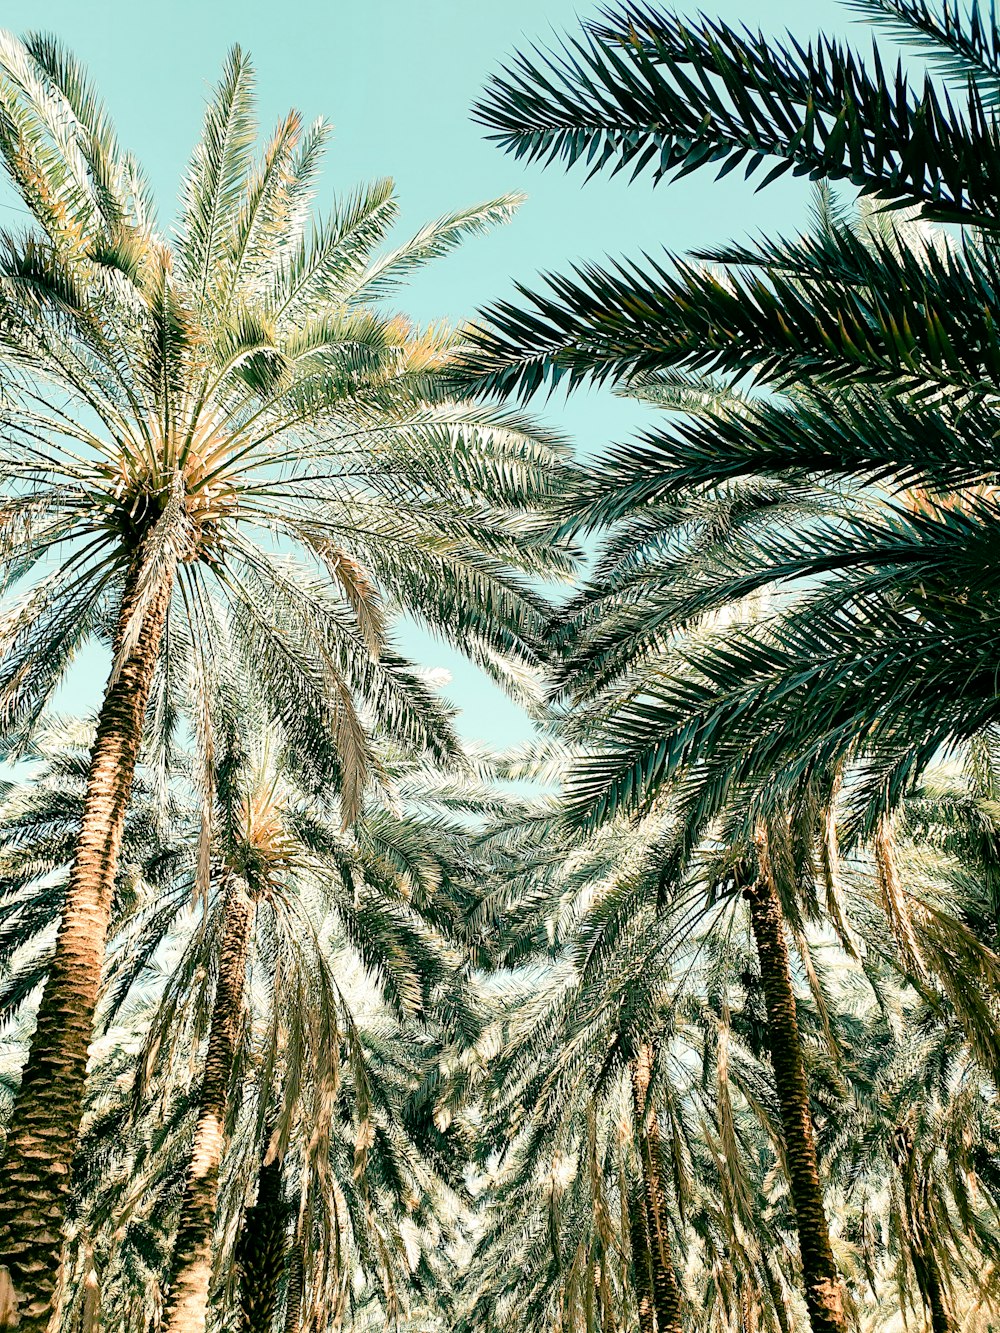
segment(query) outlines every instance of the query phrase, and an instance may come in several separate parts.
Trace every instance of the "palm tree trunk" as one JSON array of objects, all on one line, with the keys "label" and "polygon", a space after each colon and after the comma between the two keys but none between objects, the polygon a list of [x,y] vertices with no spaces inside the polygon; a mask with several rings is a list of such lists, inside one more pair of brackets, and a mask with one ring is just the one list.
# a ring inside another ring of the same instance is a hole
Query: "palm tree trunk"
[{"label": "palm tree trunk", "polygon": [[944,1293],[939,1266],[932,1250],[921,1247],[913,1255],[914,1266],[923,1301],[930,1319],[932,1333],[952,1333],[953,1326],[944,1302]]},{"label": "palm tree trunk", "polygon": [[[930,1319],[932,1333],[952,1333],[953,1323],[945,1303],[945,1289],[940,1266],[932,1242],[920,1217],[916,1225],[917,1242],[914,1248],[913,1260],[917,1278],[924,1304]],[[923,1192],[926,1192],[927,1184],[926,1180],[922,1181]]]},{"label": "palm tree trunk", "polygon": [[276,1157],[273,1161],[262,1163],[258,1178],[257,1198],[254,1205],[246,1211],[236,1254],[239,1272],[240,1329],[245,1333],[270,1333],[278,1303],[278,1297],[286,1260],[286,1230],[287,1212],[283,1198],[283,1174],[281,1161]]},{"label": "palm tree trunk", "polygon": [[952,1333],[952,1322],[946,1307],[940,1267],[926,1225],[929,1189],[927,1178],[918,1171],[912,1133],[908,1126],[898,1126],[894,1134],[891,1153],[900,1174],[906,1213],[906,1225],[910,1238],[910,1257],[923,1304],[930,1320],[932,1333]]},{"label": "palm tree trunk", "polygon": [[299,1217],[288,1258],[288,1279],[286,1289],[286,1305],[283,1326],[283,1333],[300,1333],[301,1318],[304,1290],[304,1275],[302,1221]]},{"label": "palm tree trunk", "polygon": [[842,1286],[832,1252],[817,1159],[799,1031],[780,901],[769,873],[764,872],[744,893],[749,904],[752,927],[759,959],[768,1020],[768,1038],[779,1105],[791,1196],[796,1218],[807,1309],[812,1333],[846,1333]]},{"label": "palm tree trunk", "polygon": [[80,1333],[99,1333],[101,1318],[101,1293],[99,1276],[91,1252],[89,1256],[84,1281],[84,1295],[80,1325]]},{"label": "palm tree trunk", "polygon": [[653,1292],[652,1265],[644,1197],[638,1191],[635,1196],[629,1198],[628,1204],[634,1285],[638,1312],[640,1333],[656,1333],[656,1319]]},{"label": "palm tree trunk", "polygon": [[[82,1110],[86,1071],[125,818],[143,732],[144,718],[169,605],[171,579],[166,579],[147,607],[135,647],[105,692],[90,760],[82,823],[51,966],[10,1122],[6,1153],[0,1178],[0,1293],[7,1288],[8,1301],[0,1294],[0,1308],[6,1304],[17,1313],[0,1314],[0,1328],[19,1327],[19,1333],[42,1333],[47,1328],[56,1291],[62,1245],[62,1226],[70,1188],[72,1161]],[[127,579],[116,643],[121,642],[136,602],[139,566],[137,561]],[[10,1283],[17,1297],[10,1301]]]},{"label": "palm tree trunk", "polygon": [[212,1013],[205,1071],[199,1102],[198,1117],[173,1254],[165,1323],[166,1333],[201,1333],[205,1329],[212,1268],[213,1238],[220,1166],[225,1145],[225,1124],[230,1080],[241,1013],[246,966],[255,908],[242,882],[234,876],[229,880],[223,911],[224,922],[216,994]]},{"label": "palm tree trunk", "polygon": [[675,1270],[668,1227],[665,1190],[663,1186],[659,1126],[656,1116],[647,1114],[648,1091],[655,1055],[655,1047],[650,1043],[642,1043],[631,1066],[633,1103],[643,1178],[643,1189],[652,1276],[652,1290],[658,1333],[681,1333],[681,1293]]}]

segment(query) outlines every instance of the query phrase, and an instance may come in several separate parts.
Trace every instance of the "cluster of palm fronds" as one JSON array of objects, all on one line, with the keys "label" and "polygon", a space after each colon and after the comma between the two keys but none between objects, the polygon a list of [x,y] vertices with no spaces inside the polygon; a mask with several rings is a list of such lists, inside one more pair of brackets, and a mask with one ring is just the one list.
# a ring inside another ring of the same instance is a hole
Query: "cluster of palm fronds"
[{"label": "cluster of palm fronds", "polygon": [[[407,271],[511,213],[513,197],[448,216],[386,254],[392,187],[380,182],[310,219],[324,129],[288,115],[258,155],[250,62],[236,50],[209,105],[172,240],[158,230],[147,185],[77,64],[51,40],[0,38],[0,153],[32,219],[31,231],[0,237],[0,555],[4,571],[0,727],[14,771],[0,794],[0,1003],[4,1146],[0,1193],[0,1328],[66,1333],[367,1328],[578,1333],[890,1333],[910,1325],[982,1333],[1000,1323],[1000,675],[996,662],[1000,557],[1000,25],[948,0],[854,0],[854,8],[931,58],[926,79],[823,38],[803,46],[635,5],[604,11],[560,51],[517,56],[475,111],[503,146],[528,159],[673,177],[704,167],[812,178],[812,218],[803,235],[577,271],[486,312],[472,330],[419,329],[385,305]],[[540,723],[535,745],[500,757],[466,752],[441,695],[393,641],[400,613],[424,622],[512,692]],[[580,468],[553,435],[493,400],[589,380],[647,401],[665,423]],[[96,639],[109,661],[103,704],[92,722],[57,718],[49,705],[79,648]],[[543,585],[571,575],[583,540],[596,547],[588,575],[560,602]]]},{"label": "cluster of palm fronds", "polygon": [[[665,423],[602,457],[567,501],[565,530],[601,537],[591,576],[553,619],[555,697],[566,737],[581,750],[566,779],[569,822],[583,835],[651,829],[648,851],[571,927],[569,993],[582,1007],[560,1030],[589,1032],[606,1058],[548,1069],[562,1133],[578,1147],[577,1181],[603,1170],[602,1194],[590,1189],[590,1232],[566,1233],[602,1276],[608,1263],[610,1155],[578,1117],[629,1072],[653,1286],[637,1280],[638,1320],[658,1329],[811,1325],[814,1332],[925,1317],[935,1330],[990,1323],[995,1295],[995,1223],[988,1179],[949,1131],[988,1160],[996,1069],[997,971],[991,920],[993,839],[976,800],[993,801],[991,751],[1000,701],[992,636],[997,580],[998,301],[1000,32],[992,12],[918,0],[864,0],[854,8],[933,57],[921,82],[877,45],[868,61],[834,40],[778,40],[632,3],[604,10],[558,50],[519,55],[494,79],[476,114],[502,147],[530,160],[669,178],[701,169],[804,175],[818,183],[809,231],[695,254],[580,267],[485,313],[467,369],[481,393],[526,396],[546,384],[610,383],[665,410]],[[687,986],[719,1006],[725,1070],[693,1148],[682,1117],[712,1080],[704,1053],[661,1077],[655,1125],[634,1087],[639,1064],[678,1059]],[[744,1001],[719,979],[698,981],[706,950],[693,948],[745,916],[753,943],[755,1006],[771,1077],[755,1086],[731,1036]],[[931,765],[949,757],[971,764],[969,783],[934,814],[916,794]],[[644,1133],[672,1133],[673,1190],[651,1186]],[[706,1141],[714,1146],[693,1174],[712,1201],[725,1200],[725,1229],[711,1235],[685,1182]],[[563,1315],[607,1324],[611,1292],[581,1305],[566,1268]],[[673,1197],[673,1255],[657,1241],[662,1196]],[[789,1306],[783,1244],[798,1251],[797,1310]],[[641,1006],[614,998],[633,961]],[[835,976],[823,979],[819,948],[841,952]],[[658,1019],[650,1010],[656,976],[667,987]],[[615,1022],[600,1030],[596,982]],[[931,1096],[922,1057],[938,1061]],[[946,849],[958,868],[946,872],[933,858]],[[957,900],[941,883],[965,879]],[[862,976],[874,1001],[853,994]]]}]

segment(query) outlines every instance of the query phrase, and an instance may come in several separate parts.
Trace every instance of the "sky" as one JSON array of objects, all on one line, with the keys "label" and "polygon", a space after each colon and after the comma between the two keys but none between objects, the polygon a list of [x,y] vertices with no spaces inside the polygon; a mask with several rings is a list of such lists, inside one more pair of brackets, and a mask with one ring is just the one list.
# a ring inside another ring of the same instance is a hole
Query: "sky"
[{"label": "sky", "polygon": [[[260,119],[266,129],[294,104],[309,120],[322,114],[335,125],[318,204],[371,178],[388,175],[396,180],[401,208],[400,239],[443,212],[517,190],[528,197],[513,222],[423,270],[396,302],[417,320],[470,318],[481,306],[511,294],[513,281],[532,283],[542,271],[563,271],[576,261],[692,249],[761,232],[795,234],[806,220],[807,185],[785,178],[758,195],[737,171],[719,183],[701,172],[673,185],[602,178],[583,184],[584,172],[523,165],[486,142],[469,109],[505,58],[534,44],[553,45],[598,6],[569,0],[361,0],[172,0],[157,6],[126,0],[5,0],[0,20],[12,32],[53,32],[88,66],[114,118],[121,141],[141,158],[158,194],[161,221],[169,220],[209,93],[234,42],[250,52],[257,70]],[[407,628],[403,647],[424,664],[451,672],[447,695],[459,708],[462,734],[493,744],[515,743],[530,734],[527,720],[486,678],[428,635]],[[789,30],[806,39],[823,30],[868,47],[871,35],[849,10],[831,0],[673,0],[680,13],[702,12],[777,35]],[[601,390],[541,402],[537,413],[588,455],[628,436],[649,422],[648,410]],[[85,655],[58,703],[71,712],[89,711],[99,704],[102,672],[97,657]],[[13,202],[0,191],[0,208]]]}]

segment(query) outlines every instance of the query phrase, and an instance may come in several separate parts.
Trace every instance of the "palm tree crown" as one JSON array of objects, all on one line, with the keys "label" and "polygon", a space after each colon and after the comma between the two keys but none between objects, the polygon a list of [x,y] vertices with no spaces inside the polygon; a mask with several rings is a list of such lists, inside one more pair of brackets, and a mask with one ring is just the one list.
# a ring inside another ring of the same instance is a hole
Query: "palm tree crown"
[{"label": "palm tree crown", "polygon": [[[196,676],[191,722],[201,742],[207,850],[210,832],[213,680],[231,655],[259,682],[319,787],[335,774],[346,819],[355,815],[374,763],[366,732],[374,717],[407,743],[443,756],[455,750],[446,709],[387,642],[386,614],[404,607],[512,687],[541,663],[545,607],[530,580],[567,570],[568,552],[546,514],[563,461],[557,442],[514,415],[485,412],[456,399],[442,376],[461,338],[441,327],[421,330],[378,306],[408,271],[511,213],[512,197],[449,215],[394,251],[376,253],[396,213],[390,181],[377,181],[314,222],[309,210],[327,127],[290,113],[257,155],[253,66],[238,48],[228,58],[186,178],[173,241],[158,231],[148,186],[135,159],[121,150],[107,116],[81,69],[55,42],[0,37],[0,154],[35,224],[24,237],[4,236],[0,269],[5,438],[0,454],[4,583],[15,594],[1,625],[0,726],[17,741],[28,734],[78,646],[94,632],[111,638],[113,661],[91,761],[83,823],[53,963],[7,1141],[7,1182],[0,1192],[0,1291],[10,1266],[27,1328],[46,1323],[57,1268],[58,1224],[81,1102],[86,1056],[127,804],[149,703],[163,743],[174,728],[185,675]],[[31,1217],[15,1198],[21,1190],[35,1200]]]},{"label": "palm tree crown", "polygon": [[[7,165],[39,225],[27,238],[4,238],[6,406],[4,541],[8,581],[28,589],[8,614],[0,701],[7,731],[30,724],[77,646],[100,626],[102,613],[141,551],[136,590],[119,656],[128,652],[160,581],[175,581],[170,628],[191,638],[188,653],[209,661],[214,637],[212,598],[231,608],[238,627],[233,645],[286,692],[296,686],[307,706],[327,679],[324,707],[340,736],[350,782],[363,752],[353,698],[395,710],[398,724],[426,742],[433,736],[424,719],[441,713],[384,646],[385,605],[404,607],[452,637],[497,675],[506,656],[523,667],[536,661],[541,604],[513,569],[544,575],[566,566],[536,510],[551,493],[559,455],[555,442],[516,417],[483,412],[449,396],[440,374],[458,341],[446,328],[422,330],[377,306],[412,269],[512,214],[514,196],[447,216],[392,252],[376,253],[397,213],[390,181],[381,180],[336,204],[329,218],[313,223],[309,209],[328,127],[288,114],[257,159],[252,65],[237,48],[229,58],[186,180],[175,238],[160,234],[140,168],[120,147],[79,67],[48,40],[26,46],[4,38]],[[305,662],[281,647],[290,636],[305,646]]]},{"label": "palm tree crown", "polygon": [[[836,41],[776,43],[708,21],[691,23],[642,6],[607,11],[561,56],[516,59],[476,110],[506,148],[532,157],[652,171],[656,179],[708,166],[776,164],[764,183],[785,171],[857,184],[876,204],[860,227],[827,191],[823,223],[803,238],[726,246],[686,259],[585,267],[487,312],[469,365],[483,390],[527,395],[541,383],[592,378],[657,394],[686,416],[609,452],[568,508],[583,526],[618,526],[581,622],[589,641],[566,676],[587,692],[594,663],[602,680],[637,669],[606,732],[608,755],[592,768],[580,801],[595,815],[650,795],[678,767],[706,759],[717,787],[757,774],[783,799],[802,778],[853,755],[866,764],[855,804],[869,833],[941,747],[964,743],[997,718],[1000,701],[992,668],[997,522],[997,214],[990,118],[999,87],[996,27],[947,7],[943,18],[918,0],[865,0],[865,12],[918,36],[962,91],[951,96],[929,78],[915,96],[901,67],[891,78],[876,53],[870,68]],[[746,620],[746,599],[766,592],[773,600],[754,623],[736,629],[713,618]],[[932,229],[926,219],[963,223],[959,236]],[[683,640],[696,623],[704,640]],[[654,662],[670,646],[678,657]]]}]

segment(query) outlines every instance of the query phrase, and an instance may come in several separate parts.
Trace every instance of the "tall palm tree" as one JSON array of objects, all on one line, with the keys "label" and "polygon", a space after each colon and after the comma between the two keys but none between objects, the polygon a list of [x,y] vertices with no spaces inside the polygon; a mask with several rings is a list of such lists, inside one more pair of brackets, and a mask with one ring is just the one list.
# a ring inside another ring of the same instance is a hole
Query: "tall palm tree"
[{"label": "tall palm tree", "polygon": [[[601,820],[597,847],[621,848],[624,839],[634,863],[630,866],[620,850],[612,860],[611,888],[591,906],[574,948],[592,988],[602,978],[612,994],[631,977],[634,997],[623,1009],[638,1026],[624,1029],[618,1051],[628,1050],[634,1113],[640,1126],[645,1122],[644,1066],[656,1037],[648,1009],[657,984],[664,985],[664,958],[675,958],[690,936],[692,949],[705,928],[730,929],[734,904],[746,900],[766,1007],[766,1031],[781,1128],[782,1164],[787,1174],[799,1240],[803,1285],[811,1324],[818,1329],[846,1329],[843,1291],[830,1237],[786,929],[785,916],[794,924],[794,940],[811,976],[804,922],[819,918],[821,894],[829,896],[832,874],[828,804],[814,793],[783,817],[760,818],[752,841],[741,832],[748,795],[735,800],[728,824],[706,819],[697,799],[699,785],[694,774],[695,814],[685,811],[684,790],[660,791],[655,807],[630,829],[628,820]],[[666,1238],[648,1141],[639,1134],[651,1233]],[[660,1318],[670,1327],[676,1327],[680,1294],[668,1260],[662,1264],[658,1298]],[[602,694],[572,722],[583,738],[601,727],[608,701]],[[591,1038],[599,1006],[593,992],[585,991],[579,1006]],[[637,949],[641,962],[633,969],[623,967],[618,949],[637,938],[645,942]],[[577,887],[592,865],[576,851],[567,885]],[[572,1070],[583,1055],[579,1037],[565,1056]],[[515,924],[510,958],[520,958],[524,937]],[[615,684],[624,693],[643,684],[640,675]],[[537,888],[527,899],[527,911],[537,915],[540,900]],[[598,1056],[598,1068],[606,1072],[614,1057]],[[554,1077],[571,1084],[560,1061]],[[514,1086],[508,1074],[500,1072],[505,1087]],[[528,1101],[538,1102],[538,1090],[532,1087]],[[558,922],[569,915],[564,907],[555,917]]]},{"label": "tall palm tree", "polygon": [[811,1108],[786,936],[781,892],[776,877],[774,838],[776,820],[757,834],[755,877],[742,891],[749,905],[751,925],[756,946],[767,1013],[768,1046],[779,1100],[782,1132],[790,1189],[795,1210],[807,1309],[813,1330],[843,1330],[847,1327],[841,1278],[833,1252],[816,1147]]},{"label": "tall palm tree", "polygon": [[[998,1296],[990,1274],[996,1247],[997,1180],[994,1168],[996,1052],[991,1043],[996,1024],[996,984],[977,984],[974,950],[995,956],[996,918],[994,893],[997,849],[995,738],[986,737],[966,765],[935,766],[903,806],[893,835],[899,872],[912,898],[916,953],[901,948],[885,917],[877,857],[854,858],[847,868],[852,884],[852,918],[866,943],[869,973],[879,1000],[873,1012],[843,1025],[854,1094],[838,1124],[830,1123],[823,1148],[833,1170],[845,1182],[844,1198],[854,1215],[847,1228],[861,1250],[870,1281],[881,1272],[898,1308],[922,1310],[935,1333],[962,1328],[971,1292],[984,1311],[992,1309]],[[952,1002],[924,956],[933,946],[933,919],[941,912],[953,920],[951,971],[962,978]],[[981,1004],[981,1036],[962,1011]],[[878,1213],[884,1220],[876,1235],[869,1221]],[[964,945],[958,930],[969,932]]]},{"label": "tall palm tree", "polygon": [[[637,1014],[619,1017],[624,1031],[614,1032],[615,1003],[625,1008],[643,985],[633,972],[612,999],[600,995],[601,985],[579,986],[558,966],[540,983],[536,967],[530,988],[505,1023],[506,1039],[490,1068],[489,1112],[479,1149],[484,1169],[496,1175],[484,1243],[466,1283],[474,1293],[471,1319],[481,1321],[503,1293],[520,1301],[528,1287],[534,1287],[532,1303],[519,1312],[529,1327],[555,1302],[566,1302],[568,1315],[579,1316],[592,1298],[591,1287],[580,1281],[579,1263],[607,1270],[595,1298],[609,1319],[623,1284],[642,1333],[673,1333],[681,1328],[682,1295],[666,1177],[669,1171],[660,1134],[660,1117],[666,1111],[669,1058],[658,1059],[660,1041],[648,1038],[655,1002],[636,1003]],[[539,1247],[527,1273],[511,1260],[511,1247],[523,1243],[534,1229]],[[645,1040],[629,1050],[633,1025],[646,1027]],[[550,1212],[549,1227],[538,1227],[539,1211]]]},{"label": "tall palm tree", "polygon": [[[251,1175],[259,1182],[256,1212],[274,1222],[266,1256],[258,1243],[237,1248],[247,1281],[221,1298],[252,1309],[276,1299],[274,1264],[286,1258],[289,1209],[280,1198],[283,1177],[298,1191],[297,1226],[307,1247],[304,1317],[350,1289],[342,1255],[355,1241],[363,1267],[396,1286],[423,1279],[401,1267],[394,1209],[414,1227],[427,1226],[452,1171],[449,1134],[428,1130],[413,1098],[441,1042],[473,1039],[479,1020],[466,998],[461,974],[468,932],[461,903],[477,882],[473,832],[484,811],[498,808],[489,788],[384,748],[380,763],[395,796],[392,812],[371,799],[349,833],[341,831],[339,810],[314,801],[295,779],[295,753],[243,692],[237,708],[216,707],[216,812],[208,902],[192,918],[191,903],[198,904],[197,805],[176,801],[170,825],[162,826],[142,768],[127,826],[129,834],[99,1023],[124,1045],[124,1067],[139,1069],[123,1086],[123,1059],[96,1073],[84,1145],[85,1229],[75,1243],[74,1273],[84,1244],[109,1311],[147,1307],[141,1284],[122,1287],[121,1265],[137,1247],[167,1293],[167,1327],[204,1328],[209,1292],[217,1287]],[[42,980],[60,883],[53,876],[70,861],[86,766],[86,746],[58,746],[45,746],[50,762],[27,783],[12,786],[2,810],[6,942],[27,951],[26,966],[10,977],[17,996]],[[160,1257],[151,1261],[149,1229],[177,1215],[173,1191],[181,1195],[176,1234],[155,1241]],[[184,1048],[206,1052],[185,1083]],[[331,1191],[338,1194],[346,1216],[330,1224]],[[138,1105],[153,1123],[129,1127]],[[271,1263],[270,1297],[260,1278]],[[386,1235],[369,1243],[365,1233],[379,1227]],[[41,959],[30,945],[41,934]]]},{"label": "tall palm tree", "polygon": [[[237,656],[273,691],[274,708],[322,778],[336,768],[349,815],[372,765],[359,710],[368,708],[407,741],[443,753],[453,747],[443,710],[386,641],[385,611],[403,606],[509,684],[538,662],[543,606],[528,579],[566,569],[567,556],[542,512],[557,487],[561,455],[554,441],[515,416],[480,411],[452,397],[440,376],[461,340],[447,329],[420,330],[376,305],[413,268],[511,213],[511,197],[447,216],[389,254],[376,251],[395,215],[391,183],[382,180],[339,203],[322,223],[310,220],[310,203],[327,128],[289,113],[257,157],[252,66],[238,48],[228,59],[183,188],[180,224],[173,244],[157,230],[148,186],[136,161],[120,148],[106,113],[78,64],[52,41],[2,36],[0,155],[33,220],[31,232],[2,240],[5,442],[2,452],[5,581],[15,594],[3,623],[0,719],[8,735],[25,736],[80,643],[95,633],[107,634],[113,658],[90,765],[85,813],[54,956],[14,1111],[0,1187],[0,1283],[14,1281],[24,1330],[44,1327],[57,1277],[61,1227],[123,822],[148,707],[168,726],[171,671],[186,657],[210,677],[224,610]],[[210,755],[209,718],[199,705],[193,723]]]},{"label": "tall palm tree", "polygon": [[[483,1214],[484,1237],[470,1269],[470,1327],[489,1328],[489,1312],[535,1324],[561,1300],[567,1325],[588,1325],[586,1266],[607,1264],[632,1290],[620,1308],[643,1329],[658,1327],[648,1230],[641,1226],[641,1192],[626,1187],[605,1121],[638,1124],[630,1084],[642,1084],[643,1056],[679,1042],[686,1050],[655,1083],[655,1103],[669,1091],[669,1160],[681,1219],[678,1251],[709,1256],[684,1273],[692,1326],[709,1329],[798,1326],[784,1276],[793,1265],[780,1240],[781,1230],[825,1234],[823,1180],[854,1305],[878,1321],[923,1304],[938,1327],[977,1300],[992,1309],[993,1196],[991,1103],[996,1051],[997,959],[988,948],[996,920],[983,910],[996,864],[995,805],[987,766],[975,794],[961,785],[934,789],[907,805],[895,855],[912,911],[914,954],[905,955],[886,915],[879,855],[857,851],[839,865],[836,916],[864,965],[834,950],[834,971],[820,965],[819,952],[831,955],[830,932],[807,933],[805,917],[818,915],[824,845],[791,835],[807,821],[775,825],[736,855],[726,837],[707,838],[688,867],[685,893],[662,882],[678,830],[671,812],[605,825],[584,844],[551,825],[537,838],[527,810],[519,864],[501,853],[502,882],[486,896],[501,927],[502,962],[523,966],[520,1001],[483,1040],[493,1094],[482,1146],[485,1169],[499,1172]],[[770,1154],[775,1148],[792,1196],[777,1204]],[[758,942],[744,954],[733,946],[748,915]],[[788,1094],[798,1086],[798,1130],[787,1124]],[[661,997],[677,990],[669,1034]],[[947,850],[947,860],[927,862],[928,845]],[[715,1066],[715,1086],[707,1096],[704,1069]],[[592,1310],[599,1325],[603,1298],[598,1291]],[[803,1268],[825,1257],[803,1253]],[[493,835],[505,854],[503,826]]]},{"label": "tall palm tree", "polygon": [[[994,623],[996,379],[994,244],[998,199],[987,98],[996,96],[998,31],[952,13],[938,22],[921,2],[867,6],[917,26],[962,79],[967,104],[959,115],[928,81],[915,99],[901,70],[893,81],[829,40],[806,48],[634,6],[606,12],[560,54],[518,57],[496,80],[476,112],[504,147],[532,159],[682,173],[712,162],[724,169],[778,159],[765,184],[787,170],[849,180],[881,200],[971,228],[958,242],[928,233],[906,246],[892,227],[864,236],[836,217],[817,237],[723,248],[698,260],[583,268],[487,313],[470,366],[485,390],[527,394],[545,382],[610,381],[660,392],[694,415],[611,453],[574,503],[589,525],[615,524],[596,586],[570,625],[569,691],[590,699],[593,754],[580,765],[573,795],[580,817],[589,822],[665,800],[665,785],[681,772],[697,828],[751,786],[740,845],[755,844],[736,878],[748,898],[768,1003],[772,1048],[813,1328],[844,1328],[836,1271],[824,1220],[781,913],[793,908],[790,878],[775,874],[774,837],[787,842],[788,805],[851,759],[864,761],[848,789],[862,829],[883,838],[888,813],[940,747],[969,739],[997,716],[1000,701],[990,657]],[[747,597],[768,593],[777,605],[748,616]],[[733,391],[740,379],[781,393],[750,397]],[[894,881],[887,851],[881,881]],[[805,507],[804,529],[787,520]]]},{"label": "tall palm tree", "polygon": [[225,1131],[229,1094],[243,1008],[243,991],[254,917],[254,903],[246,886],[235,875],[228,877],[222,912],[224,926],[219,952],[218,973],[203,1080],[198,1096],[198,1115],[173,1258],[165,1327],[172,1333],[194,1333],[205,1328],[212,1271],[213,1243],[220,1171],[225,1148]]},{"label": "tall palm tree", "polygon": [[[786,1119],[791,1150],[782,1151],[802,1229],[826,1244],[815,1256],[804,1246],[803,1273],[818,1291],[815,1305],[830,1298],[824,1280],[840,1292],[825,1221],[787,947],[769,912],[776,891],[761,847],[723,853],[707,838],[697,856],[682,852],[685,830],[666,807],[633,824],[619,818],[587,837],[559,825],[544,802],[533,810],[509,809],[494,836],[500,884],[487,895],[490,917],[498,922],[501,963],[532,968],[525,983],[532,998],[509,1019],[510,1034],[490,1063],[493,1108],[482,1150],[502,1152],[510,1124],[523,1140],[512,1151],[512,1172],[497,1187],[505,1211],[515,1190],[530,1220],[544,1163],[584,1149],[586,1115],[594,1111],[632,1124],[638,1189],[607,1186],[629,1211],[632,1285],[641,1326],[679,1328],[683,1296],[676,1258],[677,1217],[668,1218],[665,1179],[688,1174],[675,1157],[679,1143],[690,1161],[692,1135],[682,1125],[684,1062],[664,1033],[688,982],[697,987],[699,954],[716,938],[729,936],[744,893],[755,897],[751,909],[770,1021],[763,1023],[774,1054],[775,1119]],[[755,1292],[750,1304],[776,1313],[783,1301],[767,1246],[755,1261],[742,1244],[739,1284]],[[483,1260],[496,1273],[498,1245],[517,1243],[498,1220]],[[521,820],[520,861],[507,854],[503,831]],[[670,1107],[670,1171],[661,1156],[661,1118]],[[766,1074],[758,1073],[754,1104],[773,1101]],[[726,1111],[721,1134],[726,1158],[737,1151]],[[800,920],[801,886],[784,886],[795,920]],[[554,950],[557,959],[543,988],[537,971]],[[580,1160],[574,1169],[582,1182],[593,1168]],[[795,938],[802,957],[810,956],[801,928]],[[696,1114],[715,1122],[720,1112],[714,1107]],[[676,1201],[682,1212],[693,1207],[680,1190]],[[726,1083],[724,1052],[718,1055],[720,1083]],[[576,1272],[560,1241],[566,1275]],[[570,1229],[565,1243],[580,1244],[578,1230]],[[503,1282],[517,1290],[517,1268]]]},{"label": "tall palm tree", "polygon": [[[460,887],[464,841],[456,828],[442,845],[433,821],[397,817],[388,828],[378,810],[361,813],[353,844],[330,830],[321,810],[311,809],[292,780],[294,755],[243,697],[236,716],[220,738],[217,771],[219,812],[215,822],[219,909],[215,990],[202,1080],[197,1096],[197,1119],[171,1264],[165,1319],[167,1333],[197,1333],[205,1328],[214,1263],[213,1249],[234,1071],[238,1068],[246,974],[254,938],[255,914],[265,906],[277,918],[302,915],[299,900],[318,897],[327,913],[333,913],[365,964],[384,980],[388,997],[411,1022],[457,1007],[461,1026],[460,953],[450,958],[442,941],[428,926],[448,928],[450,889]],[[287,1095],[273,1137],[279,1143],[293,1109]],[[423,902],[419,883],[433,878],[439,901]],[[391,852],[420,858],[414,866],[397,867],[388,856]],[[336,993],[341,988],[331,969],[320,981]],[[266,980],[274,991],[280,982],[274,974]],[[336,1035],[328,1030],[319,1040],[331,1043]],[[174,994],[166,1013],[179,1005]],[[359,1158],[368,1147],[359,1143]]]}]

